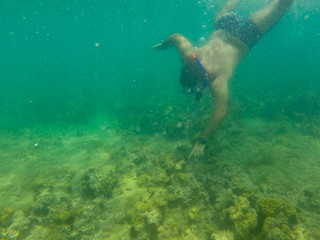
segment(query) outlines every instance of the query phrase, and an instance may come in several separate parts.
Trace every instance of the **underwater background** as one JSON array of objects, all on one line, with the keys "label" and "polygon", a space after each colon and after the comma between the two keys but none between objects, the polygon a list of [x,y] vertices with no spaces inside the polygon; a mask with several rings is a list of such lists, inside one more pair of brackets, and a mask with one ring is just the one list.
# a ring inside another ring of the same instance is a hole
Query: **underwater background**
[{"label": "underwater background", "polygon": [[[231,95],[229,112],[224,124],[209,142],[204,155],[197,159],[188,159],[195,138],[205,127],[211,115],[212,100],[208,90],[200,103],[182,92],[179,80],[181,64],[176,50],[158,51],[150,49],[171,34],[178,32],[184,35],[196,46],[200,47],[206,43],[213,30],[213,19],[226,1],[218,0],[133,1],[97,0],[56,0],[40,1],[2,0],[0,4],[0,225],[0,240],[28,239],[106,239],[123,240],[140,239],[259,240],[320,239],[320,82],[320,2],[316,0],[297,0],[275,27],[255,45],[238,68],[230,85]],[[244,0],[239,6],[239,13],[248,14],[271,2],[263,0]]]}]

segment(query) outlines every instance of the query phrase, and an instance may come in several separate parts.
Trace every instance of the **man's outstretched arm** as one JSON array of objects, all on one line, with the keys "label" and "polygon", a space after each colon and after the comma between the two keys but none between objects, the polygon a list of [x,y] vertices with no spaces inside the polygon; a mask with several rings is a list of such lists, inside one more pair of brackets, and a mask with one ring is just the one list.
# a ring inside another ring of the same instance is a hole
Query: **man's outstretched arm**
[{"label": "man's outstretched arm", "polygon": [[206,143],[210,138],[219,128],[223,122],[225,118],[227,112],[228,106],[228,81],[229,77],[225,76],[226,77],[222,76],[217,78],[211,83],[210,88],[214,96],[215,100],[215,105],[213,113],[211,117],[210,121],[205,129],[194,146],[192,151],[189,156],[189,158],[198,156],[202,155],[205,147]]},{"label": "man's outstretched arm", "polygon": [[228,107],[228,77],[220,77],[216,79],[215,79],[210,86],[210,88],[212,92],[215,99],[214,110],[212,116],[208,125],[204,131],[201,135],[201,138],[207,140],[218,130],[222,123],[226,115]]},{"label": "man's outstretched arm", "polygon": [[194,50],[193,46],[192,45],[185,37],[178,33],[177,33],[170,36],[162,42],[161,43],[154,46],[153,49],[161,50],[165,50],[172,47],[176,47],[180,55],[181,61],[182,59],[183,64],[187,64],[191,61],[193,60],[191,56],[191,54]]}]

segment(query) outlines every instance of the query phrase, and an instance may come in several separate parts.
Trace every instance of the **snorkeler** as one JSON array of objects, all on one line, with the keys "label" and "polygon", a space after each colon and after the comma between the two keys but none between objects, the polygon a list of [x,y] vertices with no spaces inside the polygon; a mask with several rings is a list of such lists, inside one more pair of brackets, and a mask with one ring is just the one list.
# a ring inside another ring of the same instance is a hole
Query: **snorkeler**
[{"label": "snorkeler", "polygon": [[286,12],[292,4],[294,0],[274,0],[264,8],[250,15],[247,19],[242,19],[234,10],[241,0],[229,0],[215,18],[215,30],[212,34],[208,43],[200,48],[194,48],[190,42],[185,37],[178,33],[172,35],[159,44],[155,45],[153,49],[165,50],[171,47],[176,47],[180,55],[183,65],[180,76],[180,82],[185,93],[191,93],[195,94],[196,100],[200,100],[206,87],[209,88],[215,100],[215,106],[210,120],[205,129],[197,140],[188,158],[202,155],[206,144],[209,139],[218,129],[221,125],[226,115],[228,106],[228,84],[232,77],[237,67],[241,61],[262,36],[268,32]]}]

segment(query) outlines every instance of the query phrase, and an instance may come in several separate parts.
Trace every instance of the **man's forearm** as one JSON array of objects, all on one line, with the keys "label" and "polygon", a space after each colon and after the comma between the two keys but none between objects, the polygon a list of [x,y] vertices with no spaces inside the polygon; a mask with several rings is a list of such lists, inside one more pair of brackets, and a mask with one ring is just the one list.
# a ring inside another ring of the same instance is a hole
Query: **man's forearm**
[{"label": "man's forearm", "polygon": [[191,54],[193,50],[193,47],[191,43],[182,35],[178,33],[177,33],[168,37],[162,44],[168,48],[172,47],[176,47],[180,55],[180,57],[184,64],[189,63],[187,62],[191,60]]},{"label": "man's forearm", "polygon": [[179,43],[179,38],[181,38],[181,34],[177,33],[171,35],[162,42],[162,45],[167,48],[173,47],[177,47],[177,46]]},{"label": "man's forearm", "polygon": [[200,136],[201,141],[205,142],[209,140],[214,133],[219,129],[223,122],[225,118],[226,114],[226,112],[218,112],[220,113],[215,112],[210,120],[209,124],[207,126],[203,132]]},{"label": "man's forearm", "polygon": [[211,118],[209,123],[204,131],[199,138],[203,139],[207,141],[219,128],[223,122],[227,113],[228,105],[228,79],[231,77],[228,75],[225,76],[222,76],[218,77],[214,80],[210,86],[210,88],[215,98],[215,104],[214,111]]},{"label": "man's forearm", "polygon": [[153,46],[153,49],[161,50],[165,50],[172,47],[176,47],[180,55],[181,61],[182,59],[183,64],[188,64],[193,59],[191,55],[191,54],[194,50],[193,46],[192,45],[185,37],[178,33],[175,33],[160,43]]}]

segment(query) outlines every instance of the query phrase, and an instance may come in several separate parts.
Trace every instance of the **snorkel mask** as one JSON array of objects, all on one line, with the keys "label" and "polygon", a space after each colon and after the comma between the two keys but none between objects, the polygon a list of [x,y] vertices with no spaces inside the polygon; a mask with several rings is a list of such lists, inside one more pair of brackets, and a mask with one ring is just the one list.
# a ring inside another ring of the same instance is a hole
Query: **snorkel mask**
[{"label": "snorkel mask", "polygon": [[196,94],[196,101],[198,101],[202,98],[204,89],[203,87],[194,87],[188,88],[190,87],[184,87],[183,90],[184,93],[187,94]]},{"label": "snorkel mask", "polygon": [[202,98],[204,90],[208,85],[207,73],[200,61],[193,52],[191,56],[195,62],[195,64],[192,63],[192,64],[185,66],[181,69],[180,81],[183,87],[183,92],[187,94],[195,94],[196,96],[196,101],[198,101]]}]

